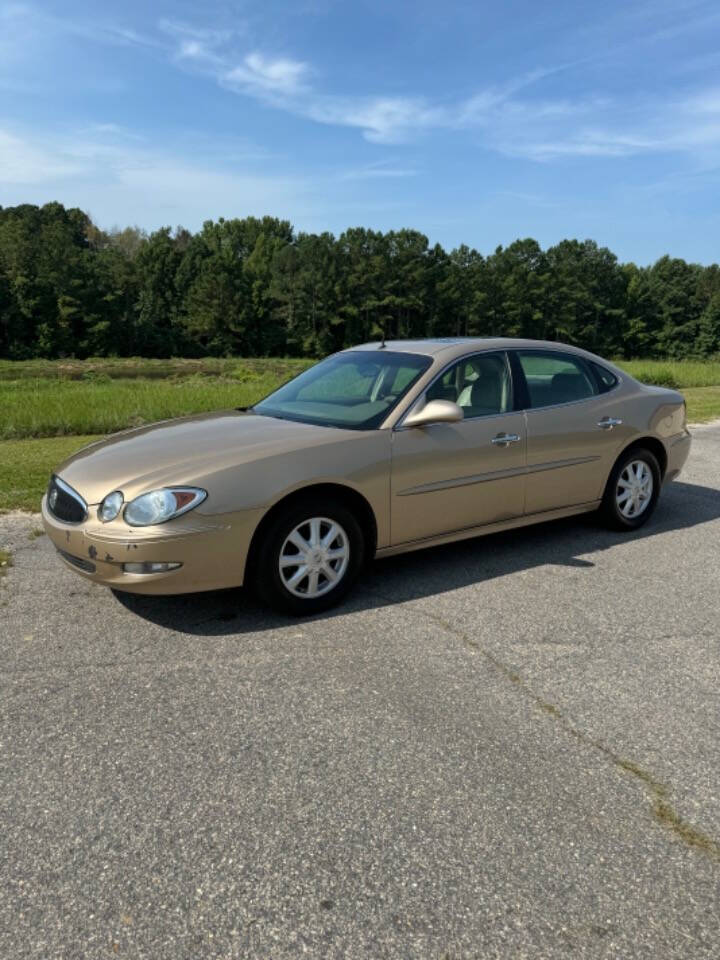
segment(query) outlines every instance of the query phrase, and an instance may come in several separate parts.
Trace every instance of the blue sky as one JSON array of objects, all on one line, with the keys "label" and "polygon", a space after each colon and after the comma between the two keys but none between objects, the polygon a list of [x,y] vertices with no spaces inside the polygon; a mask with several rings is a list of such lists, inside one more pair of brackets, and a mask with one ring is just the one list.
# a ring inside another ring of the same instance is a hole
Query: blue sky
[{"label": "blue sky", "polygon": [[624,258],[646,263],[667,252],[704,263],[720,260],[720,4],[713,2],[588,0],[444,0],[315,0],[240,2],[234,0],[20,3],[0,1],[0,205],[59,201],[85,209],[105,228],[135,223],[149,230],[165,224],[198,228],[206,218],[270,214],[290,218],[298,229],[339,232],[346,227],[417,228],[449,248],[464,241],[484,252],[529,235],[548,245],[566,237],[592,237]]}]

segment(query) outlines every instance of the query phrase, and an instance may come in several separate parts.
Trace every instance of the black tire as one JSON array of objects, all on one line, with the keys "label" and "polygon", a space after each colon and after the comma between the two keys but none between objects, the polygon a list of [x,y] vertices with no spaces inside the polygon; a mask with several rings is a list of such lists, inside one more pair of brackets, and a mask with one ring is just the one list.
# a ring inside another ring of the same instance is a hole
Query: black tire
[{"label": "black tire", "polygon": [[[363,531],[355,515],[342,502],[322,499],[316,496],[289,500],[287,505],[280,507],[268,525],[259,534],[260,539],[250,561],[254,569],[250,572],[252,589],[263,604],[281,612],[297,616],[313,615],[330,608],[340,602],[352,587],[365,563],[366,546]],[[280,555],[289,535],[300,525],[308,522],[313,518],[327,518],[340,526],[347,539],[349,554],[343,574],[336,583],[319,596],[305,598],[298,596],[287,588],[279,568]]]},{"label": "black tire", "polygon": [[[628,531],[637,529],[647,522],[654,511],[658,501],[662,480],[661,470],[656,457],[651,451],[640,447],[634,447],[622,453],[613,468],[607,483],[599,513],[604,523],[613,530]],[[618,505],[616,495],[619,480],[626,467],[634,461],[645,463],[651,472],[653,480],[653,490],[649,501],[638,515],[630,517],[624,515]]]}]

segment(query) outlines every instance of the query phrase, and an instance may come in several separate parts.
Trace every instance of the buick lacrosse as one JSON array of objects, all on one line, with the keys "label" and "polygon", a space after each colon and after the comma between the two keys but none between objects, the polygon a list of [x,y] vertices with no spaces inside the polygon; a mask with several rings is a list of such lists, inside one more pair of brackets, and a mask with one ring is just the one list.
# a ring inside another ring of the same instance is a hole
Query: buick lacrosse
[{"label": "buick lacrosse", "polygon": [[653,513],[663,483],[678,476],[691,447],[683,397],[675,391],[641,384],[608,362],[578,348],[542,341],[460,338],[372,343],[345,350],[313,366],[251,408],[200,415],[132,429],[86,447],[58,467],[41,503],[45,528],[63,561],[86,578],[119,590],[149,594],[169,594],[250,585],[265,603],[294,614],[314,613],[333,605],[347,593],[366,560],[594,510],[615,529],[633,531]]}]

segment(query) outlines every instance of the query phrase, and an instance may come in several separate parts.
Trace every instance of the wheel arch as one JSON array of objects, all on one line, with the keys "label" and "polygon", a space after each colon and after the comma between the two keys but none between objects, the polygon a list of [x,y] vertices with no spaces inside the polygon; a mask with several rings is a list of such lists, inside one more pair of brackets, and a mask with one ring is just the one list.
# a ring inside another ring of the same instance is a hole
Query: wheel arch
[{"label": "wheel arch", "polygon": [[371,504],[359,491],[347,485],[333,482],[323,482],[308,485],[292,491],[279,498],[266,512],[257,525],[251,539],[245,566],[245,579],[248,571],[252,567],[254,556],[265,532],[279,512],[293,502],[301,501],[314,496],[324,499],[332,498],[342,503],[356,514],[365,538],[366,558],[374,557],[377,545],[377,521]]},{"label": "wheel arch", "polygon": [[656,458],[660,467],[661,475],[661,481],[664,479],[667,468],[668,460],[667,450],[662,442],[657,437],[649,436],[636,437],[620,451],[613,464],[613,470],[619,459],[633,449],[648,449]]}]

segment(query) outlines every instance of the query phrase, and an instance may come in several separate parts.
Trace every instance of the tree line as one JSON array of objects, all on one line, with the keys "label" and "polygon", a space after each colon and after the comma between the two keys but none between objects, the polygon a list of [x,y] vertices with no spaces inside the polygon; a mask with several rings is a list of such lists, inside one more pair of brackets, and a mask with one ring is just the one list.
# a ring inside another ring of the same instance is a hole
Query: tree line
[{"label": "tree line", "polygon": [[544,250],[534,239],[521,239],[486,256],[464,245],[448,252],[414,229],[382,232],[351,227],[340,235],[296,232],[288,221],[269,217],[207,221],[198,233],[166,227],[149,234],[135,227],[101,231],[84,212],[52,202],[44,206],[22,205],[0,209],[0,357],[14,359],[104,356],[317,356],[384,335],[389,338],[440,336],[517,336],[565,341],[611,357],[702,358],[720,353],[720,266],[701,266],[666,256],[647,268],[618,261],[614,253],[592,241],[565,240]]}]

